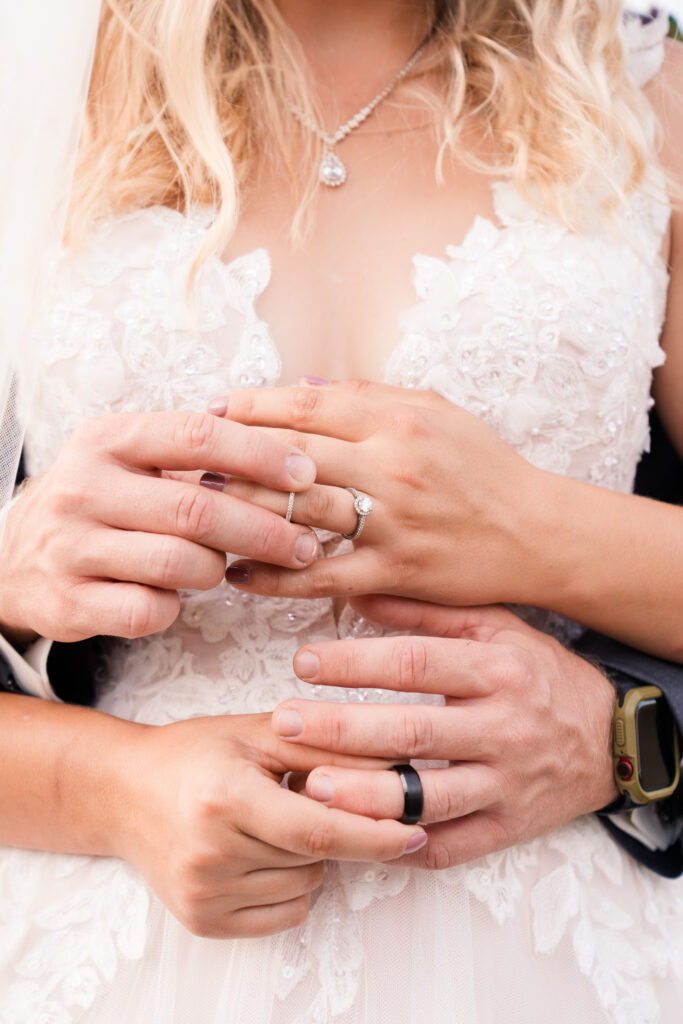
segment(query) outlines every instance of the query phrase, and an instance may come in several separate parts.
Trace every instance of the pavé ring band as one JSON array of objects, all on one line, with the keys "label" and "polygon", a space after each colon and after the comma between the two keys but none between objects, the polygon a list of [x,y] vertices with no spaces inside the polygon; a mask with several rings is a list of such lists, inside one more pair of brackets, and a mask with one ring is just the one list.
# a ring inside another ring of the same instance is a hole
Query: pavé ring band
[{"label": "pav\u00e9 ring band", "polygon": [[293,510],[295,497],[295,492],[291,491],[289,494],[287,509],[285,516],[286,522],[290,522],[292,517]]}]

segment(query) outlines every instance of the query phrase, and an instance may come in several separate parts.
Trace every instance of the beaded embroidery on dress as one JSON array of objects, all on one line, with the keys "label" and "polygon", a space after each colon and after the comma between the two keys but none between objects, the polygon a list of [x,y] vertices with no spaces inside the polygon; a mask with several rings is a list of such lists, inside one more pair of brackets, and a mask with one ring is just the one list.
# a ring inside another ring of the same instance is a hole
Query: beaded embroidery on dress
[{"label": "beaded embroidery on dress", "polygon": [[[215,941],[192,937],[166,911],[133,868],[117,860],[0,850],[0,1023],[5,1024],[182,1024],[500,1024],[575,1024],[665,1024],[678,1018],[683,992],[683,883],[657,878],[631,860],[591,816],[544,837],[456,868],[430,874],[388,864],[331,864],[305,926],[269,939]],[[462,244],[441,257],[415,258],[416,304],[402,317],[402,337],[389,362],[385,380],[397,386],[432,388],[485,419],[527,458],[545,469],[626,491],[648,437],[651,371],[664,359],[658,343],[668,280],[659,252],[668,220],[668,207],[645,190],[629,202],[629,240],[613,238],[603,229],[580,237],[534,211],[505,183],[494,186],[496,223],[478,218]],[[182,300],[185,275],[211,215],[203,212],[187,217],[156,207],[100,223],[86,252],[62,266],[42,332],[41,420],[32,425],[28,441],[31,473],[43,471],[81,418],[122,410],[200,409],[229,382],[232,387],[274,385],[280,376],[280,356],[256,305],[271,276],[268,255],[259,249],[226,265],[212,258],[200,273],[195,336]],[[192,716],[263,711],[296,694],[335,700],[406,700],[404,694],[304,686],[291,674],[292,653],[308,640],[365,634],[370,626],[345,612],[338,627],[329,601],[276,600],[238,593],[225,585],[210,593],[184,593],[180,618],[166,633],[115,647],[99,707],[139,722],[160,724]]]}]

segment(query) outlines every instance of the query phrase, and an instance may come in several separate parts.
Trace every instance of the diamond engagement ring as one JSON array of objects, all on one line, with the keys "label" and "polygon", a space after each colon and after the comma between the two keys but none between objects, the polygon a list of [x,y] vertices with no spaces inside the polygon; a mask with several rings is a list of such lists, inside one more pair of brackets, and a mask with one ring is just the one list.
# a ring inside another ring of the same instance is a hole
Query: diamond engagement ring
[{"label": "diamond engagement ring", "polygon": [[295,492],[291,491],[289,494],[288,504],[285,516],[286,522],[290,522],[292,516],[295,496]]},{"label": "diamond engagement ring", "polygon": [[371,499],[354,488],[348,486],[344,488],[354,495],[354,509],[358,517],[358,519],[355,530],[349,534],[342,534],[344,539],[355,540],[360,536],[366,519],[373,510],[373,504]]}]

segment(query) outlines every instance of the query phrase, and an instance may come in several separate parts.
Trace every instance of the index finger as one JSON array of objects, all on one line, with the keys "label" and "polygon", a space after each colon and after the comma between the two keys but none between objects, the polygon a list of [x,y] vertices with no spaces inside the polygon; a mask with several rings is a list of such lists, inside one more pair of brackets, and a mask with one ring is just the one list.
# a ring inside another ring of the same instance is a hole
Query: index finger
[{"label": "index finger", "polygon": [[324,435],[348,441],[362,441],[376,431],[379,420],[377,403],[352,393],[311,387],[287,387],[283,388],[245,390],[231,393],[226,416],[231,420],[246,424],[290,428],[301,432]]},{"label": "index finger", "polygon": [[309,487],[315,479],[316,467],[312,460],[297,448],[264,431],[203,413],[160,412],[152,414],[129,413],[103,418],[104,444],[109,453],[126,464],[148,470],[192,470],[201,469],[250,478],[275,489],[301,491]]},{"label": "index finger", "polygon": [[457,698],[482,697],[496,691],[498,678],[510,659],[510,652],[506,647],[473,640],[414,636],[400,636],[311,643],[299,649],[294,656],[293,665],[298,677],[309,683],[358,688],[389,689],[402,692],[435,693]]},{"label": "index finger", "polygon": [[417,850],[427,841],[425,831],[417,827],[404,825],[394,820],[375,820],[345,811],[328,808],[300,794],[280,788],[275,789],[265,778],[255,784],[252,812],[244,823],[251,835],[271,845],[315,860],[326,859],[357,861],[387,861]]}]

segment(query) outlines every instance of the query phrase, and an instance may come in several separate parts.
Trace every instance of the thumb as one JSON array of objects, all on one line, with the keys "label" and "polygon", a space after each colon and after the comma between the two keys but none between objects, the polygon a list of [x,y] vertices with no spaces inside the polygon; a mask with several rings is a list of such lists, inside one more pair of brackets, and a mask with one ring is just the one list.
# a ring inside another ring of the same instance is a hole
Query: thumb
[{"label": "thumb", "polygon": [[466,607],[452,607],[386,595],[366,595],[350,599],[350,603],[356,612],[375,623],[396,630],[418,632],[435,637],[468,638],[487,641],[496,633],[504,629],[519,628],[522,624],[520,619],[501,605]]}]

